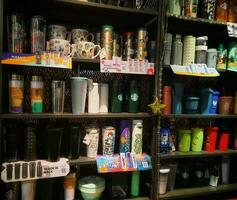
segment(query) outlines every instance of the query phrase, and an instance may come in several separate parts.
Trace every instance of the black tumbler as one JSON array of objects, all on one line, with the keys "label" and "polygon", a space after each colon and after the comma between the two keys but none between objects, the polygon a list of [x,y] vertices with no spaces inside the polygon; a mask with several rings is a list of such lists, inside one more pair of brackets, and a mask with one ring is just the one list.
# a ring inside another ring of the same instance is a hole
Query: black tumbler
[{"label": "black tumbler", "polygon": [[80,148],[81,137],[80,136],[80,130],[79,126],[73,125],[72,124],[69,128],[69,144],[68,142],[69,146],[69,151],[68,158],[71,159],[75,159],[79,158]]},{"label": "black tumbler", "polygon": [[5,149],[6,161],[15,161],[17,160],[18,150],[17,146],[18,144],[18,139],[19,133],[18,129],[16,125],[10,124],[10,125],[6,127],[5,132]]},{"label": "black tumbler", "polygon": [[25,132],[25,142],[24,149],[25,147],[24,156],[24,160],[27,161],[35,160],[36,158],[36,134],[35,129],[36,128],[28,126],[30,127],[26,127]]},{"label": "black tumbler", "polygon": [[60,157],[60,153],[61,145],[63,130],[62,128],[55,128],[49,127],[51,128],[48,128],[46,132],[47,132],[47,138],[46,143],[48,156],[48,160],[54,162],[58,161]]}]

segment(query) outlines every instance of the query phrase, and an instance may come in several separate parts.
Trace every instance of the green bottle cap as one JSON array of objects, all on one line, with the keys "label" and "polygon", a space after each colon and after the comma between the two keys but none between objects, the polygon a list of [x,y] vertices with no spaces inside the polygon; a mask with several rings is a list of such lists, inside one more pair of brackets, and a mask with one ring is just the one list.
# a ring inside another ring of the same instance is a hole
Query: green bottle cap
[{"label": "green bottle cap", "polygon": [[113,29],[113,26],[111,25],[104,25],[103,24],[102,29],[110,28],[108,29]]}]

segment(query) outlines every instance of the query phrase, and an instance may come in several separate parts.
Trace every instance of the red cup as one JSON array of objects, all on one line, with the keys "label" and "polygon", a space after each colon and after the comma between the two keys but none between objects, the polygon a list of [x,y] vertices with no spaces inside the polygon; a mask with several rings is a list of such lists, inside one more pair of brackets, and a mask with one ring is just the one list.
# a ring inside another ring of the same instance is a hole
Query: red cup
[{"label": "red cup", "polygon": [[163,88],[162,101],[164,105],[165,103],[165,107],[163,113],[166,114],[171,114],[171,102],[172,104],[171,100],[172,102],[171,92],[172,88],[169,86],[164,86]]},{"label": "red cup", "polygon": [[207,127],[206,130],[205,134],[206,132],[205,148],[205,150],[209,152],[214,152],[215,150],[217,138],[219,128],[217,127]]},{"label": "red cup", "polygon": [[219,140],[218,149],[221,151],[227,151],[228,149],[229,144],[229,140],[230,134],[225,132],[223,133],[221,133],[220,136]]}]

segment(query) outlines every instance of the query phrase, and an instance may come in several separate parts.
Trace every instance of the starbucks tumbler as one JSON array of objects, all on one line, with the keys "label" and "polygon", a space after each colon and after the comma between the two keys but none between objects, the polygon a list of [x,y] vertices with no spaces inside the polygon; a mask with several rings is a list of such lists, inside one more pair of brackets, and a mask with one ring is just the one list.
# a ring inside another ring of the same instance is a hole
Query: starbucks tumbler
[{"label": "starbucks tumbler", "polygon": [[103,148],[103,155],[106,156],[113,156],[115,147],[115,128],[113,127],[107,126],[102,129],[103,145],[102,144]]},{"label": "starbucks tumbler", "polygon": [[204,130],[201,128],[193,128],[192,131],[192,139],[191,150],[194,152],[198,152],[202,151],[203,142],[204,134]]},{"label": "starbucks tumbler", "polygon": [[229,140],[230,134],[225,132],[221,133],[220,136],[218,145],[218,149],[222,151],[227,151],[228,149],[229,144]]},{"label": "starbucks tumbler", "polygon": [[178,164],[169,164],[168,166],[170,170],[168,178],[168,190],[173,190],[175,186],[176,175],[176,171],[177,171]]},{"label": "starbucks tumbler", "polygon": [[191,130],[186,130],[180,129],[178,133],[178,150],[181,152],[186,152],[190,151],[191,139]]},{"label": "starbucks tumbler", "polygon": [[68,153],[68,158],[73,159],[75,159],[79,158],[80,148],[81,137],[80,136],[80,127],[76,125],[70,125],[69,128],[69,139],[68,148],[69,152]]},{"label": "starbucks tumbler", "polygon": [[180,83],[174,83],[173,87],[172,96],[172,110],[173,114],[182,114],[182,106],[183,100],[184,88],[184,84]]},{"label": "starbucks tumbler", "polygon": [[112,84],[111,93],[111,112],[114,113],[122,112],[122,106],[123,98],[122,85],[120,81],[118,80],[114,80]]},{"label": "starbucks tumbler", "polygon": [[52,109],[53,113],[63,113],[64,111],[64,106],[65,90],[65,82],[63,81],[58,81],[54,80],[56,81],[52,81]]},{"label": "starbucks tumbler", "polygon": [[170,171],[170,169],[166,168],[168,169],[161,169],[159,170],[160,174],[160,178],[159,189],[159,194],[165,194],[166,192],[168,179],[168,175]]},{"label": "starbucks tumbler", "polygon": [[108,112],[108,103],[109,95],[108,97],[109,93],[109,85],[104,83],[101,83],[100,86],[100,101],[99,112],[106,113]]},{"label": "starbucks tumbler", "polygon": [[76,114],[80,114],[85,112],[85,106],[87,91],[87,85],[88,79],[83,77],[71,77],[71,87],[72,105],[72,113]]},{"label": "starbucks tumbler", "polygon": [[163,113],[166,114],[171,114],[171,104],[172,100],[171,97],[172,99],[171,94],[172,88],[169,86],[164,86],[163,88],[162,101],[164,105],[165,103],[165,107]]},{"label": "starbucks tumbler", "polygon": [[99,113],[100,105],[99,87],[99,83],[93,83],[89,86],[88,101],[88,113]]},{"label": "starbucks tumbler", "polygon": [[61,128],[57,128],[49,127],[47,130],[47,138],[46,142],[47,144],[48,160],[54,162],[58,161],[60,157],[61,144],[63,129]]},{"label": "starbucks tumbler", "polygon": [[206,138],[205,141],[205,150],[211,152],[215,151],[216,147],[216,142],[219,128],[217,127],[207,127],[205,131]]},{"label": "starbucks tumbler", "polygon": [[139,112],[139,92],[138,83],[134,80],[133,79],[130,83],[128,102],[128,112],[133,113]]}]

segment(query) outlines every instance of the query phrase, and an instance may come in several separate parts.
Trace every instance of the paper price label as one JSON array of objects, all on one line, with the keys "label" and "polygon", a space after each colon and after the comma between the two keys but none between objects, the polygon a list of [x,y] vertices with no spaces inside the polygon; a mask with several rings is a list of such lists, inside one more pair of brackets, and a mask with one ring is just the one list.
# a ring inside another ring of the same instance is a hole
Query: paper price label
[{"label": "paper price label", "polygon": [[228,22],[227,25],[227,29],[229,37],[237,37],[237,23],[232,23]]}]

